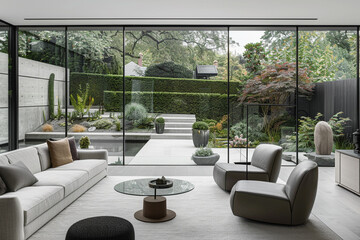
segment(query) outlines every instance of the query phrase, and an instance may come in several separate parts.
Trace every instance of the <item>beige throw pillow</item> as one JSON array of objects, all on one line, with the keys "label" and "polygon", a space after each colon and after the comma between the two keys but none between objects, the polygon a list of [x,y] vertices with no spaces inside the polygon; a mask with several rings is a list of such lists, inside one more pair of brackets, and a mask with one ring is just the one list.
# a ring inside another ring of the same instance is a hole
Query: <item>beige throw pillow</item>
[{"label": "beige throw pillow", "polygon": [[51,164],[53,168],[57,167],[73,162],[72,156],[71,154],[69,142],[67,138],[64,139],[56,141],[47,141],[47,143],[50,155]]}]

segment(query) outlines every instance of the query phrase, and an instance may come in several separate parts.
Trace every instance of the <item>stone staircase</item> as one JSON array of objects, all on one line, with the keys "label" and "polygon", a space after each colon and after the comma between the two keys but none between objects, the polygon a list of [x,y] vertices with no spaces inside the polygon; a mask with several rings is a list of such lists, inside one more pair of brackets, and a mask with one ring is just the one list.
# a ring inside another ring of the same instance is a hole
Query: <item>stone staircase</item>
[{"label": "stone staircase", "polygon": [[192,125],[196,120],[195,115],[189,114],[162,114],[158,117],[163,117],[165,121],[165,126],[164,133],[162,134],[156,134],[155,129],[153,130],[153,134],[151,134],[151,139],[192,139]]}]

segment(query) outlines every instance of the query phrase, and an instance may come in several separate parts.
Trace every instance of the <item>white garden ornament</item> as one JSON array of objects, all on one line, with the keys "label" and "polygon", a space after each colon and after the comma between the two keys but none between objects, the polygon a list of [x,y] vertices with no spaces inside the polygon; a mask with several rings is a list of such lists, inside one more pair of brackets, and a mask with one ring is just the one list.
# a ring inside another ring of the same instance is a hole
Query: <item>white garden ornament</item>
[{"label": "white garden ornament", "polygon": [[332,151],[333,143],[333,134],[332,130],[330,126],[327,122],[323,121],[321,121],[316,124],[314,132],[314,140],[316,152],[316,154],[321,155],[330,155]]}]

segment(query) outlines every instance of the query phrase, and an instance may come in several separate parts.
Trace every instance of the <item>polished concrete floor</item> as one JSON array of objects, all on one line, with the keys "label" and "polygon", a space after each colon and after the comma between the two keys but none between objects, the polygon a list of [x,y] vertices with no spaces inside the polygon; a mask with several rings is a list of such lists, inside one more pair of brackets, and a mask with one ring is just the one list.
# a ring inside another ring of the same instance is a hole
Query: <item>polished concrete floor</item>
[{"label": "polished concrete floor", "polygon": [[[319,182],[317,195],[313,210],[313,212],[316,216],[336,233],[344,239],[360,239],[360,197],[335,184],[334,169],[333,167],[319,167]],[[213,167],[209,166],[118,166],[114,167],[110,166],[108,171],[109,175],[118,176],[201,176],[212,176]],[[285,182],[288,178],[293,168],[294,167],[287,166],[281,168],[280,174],[279,178]]]}]

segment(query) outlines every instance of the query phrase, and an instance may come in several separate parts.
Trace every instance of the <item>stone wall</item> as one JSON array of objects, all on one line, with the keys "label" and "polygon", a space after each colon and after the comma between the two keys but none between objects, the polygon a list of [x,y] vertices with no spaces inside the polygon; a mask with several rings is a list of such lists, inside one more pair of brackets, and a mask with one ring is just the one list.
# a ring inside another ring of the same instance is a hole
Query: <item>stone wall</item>
[{"label": "stone wall", "polygon": [[[64,93],[65,95],[65,68],[23,58],[19,58],[19,138],[20,140],[24,139],[26,133],[32,131],[43,124],[43,111],[45,115],[48,119],[48,88],[49,78],[51,73],[55,74],[54,92],[55,112],[56,113],[59,98],[61,103],[61,108],[63,108],[65,103]],[[7,127],[7,108],[2,108],[7,106],[7,64],[4,63],[8,58],[7,54],[0,53],[0,87],[0,126],[2,131],[4,123]],[[0,135],[5,137],[5,133],[1,132]]]}]

